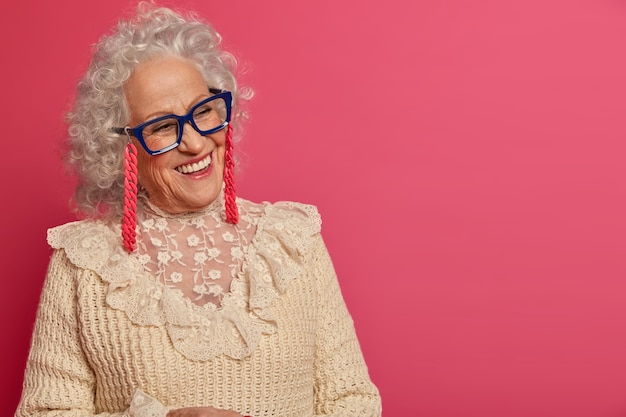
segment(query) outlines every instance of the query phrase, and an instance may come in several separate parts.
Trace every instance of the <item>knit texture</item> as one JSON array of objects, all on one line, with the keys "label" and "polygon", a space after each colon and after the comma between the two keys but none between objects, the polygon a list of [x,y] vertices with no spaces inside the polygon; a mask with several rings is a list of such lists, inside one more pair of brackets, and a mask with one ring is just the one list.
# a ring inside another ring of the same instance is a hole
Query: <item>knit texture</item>
[{"label": "knit texture", "polygon": [[380,416],[381,406],[378,390],[369,378],[350,315],[345,305],[332,263],[319,231],[319,216],[313,207],[295,203],[259,204],[238,199],[238,205],[257,215],[256,234],[247,248],[241,275],[233,280],[232,291],[239,294],[231,307],[226,301],[219,309],[203,309],[192,303],[185,303],[164,284],[149,277],[136,257],[122,250],[119,228],[92,221],[76,222],[50,230],[49,241],[55,247],[42,293],[25,374],[23,393],[15,416],[110,416],[163,417],[169,409],[207,405],[232,410],[255,417],[360,416]]}]

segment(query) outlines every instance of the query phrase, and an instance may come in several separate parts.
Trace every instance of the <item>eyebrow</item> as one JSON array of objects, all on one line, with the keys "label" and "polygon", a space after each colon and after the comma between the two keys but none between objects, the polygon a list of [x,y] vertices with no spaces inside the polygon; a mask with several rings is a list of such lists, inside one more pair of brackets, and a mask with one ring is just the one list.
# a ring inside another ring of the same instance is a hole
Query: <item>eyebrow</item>
[{"label": "eyebrow", "polygon": [[[153,119],[169,115],[178,115],[174,113],[166,111],[155,111],[145,116],[139,124],[145,123]],[[210,96],[204,97],[204,93],[197,97],[190,106],[187,107],[186,112],[188,112],[193,106],[206,98],[210,97]],[[224,92],[225,90],[209,87],[207,92],[211,93],[211,96],[214,95]]]}]

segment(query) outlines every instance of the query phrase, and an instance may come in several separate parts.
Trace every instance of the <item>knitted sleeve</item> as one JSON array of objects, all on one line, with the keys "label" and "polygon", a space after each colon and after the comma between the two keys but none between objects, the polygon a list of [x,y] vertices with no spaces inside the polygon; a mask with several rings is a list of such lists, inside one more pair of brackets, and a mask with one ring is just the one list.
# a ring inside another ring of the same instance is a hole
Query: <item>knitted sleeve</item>
[{"label": "knitted sleeve", "polygon": [[331,260],[321,236],[317,235],[313,247],[313,269],[317,279],[319,297],[317,306],[320,312],[316,350],[315,375],[315,412],[316,416],[351,417],[379,417],[381,413],[381,400],[378,390],[369,377],[368,370],[363,357],[352,320],[344,301]]},{"label": "knitted sleeve", "polygon": [[[94,403],[95,377],[81,347],[76,301],[76,283],[79,269],[69,262],[63,250],[56,250],[52,256],[40,299],[25,372],[22,396],[14,417],[42,417],[46,416],[67,417],[84,417],[88,416],[111,417],[120,417],[138,415],[130,410],[118,413],[106,413],[96,414]],[[141,408],[142,404],[136,404]]]}]

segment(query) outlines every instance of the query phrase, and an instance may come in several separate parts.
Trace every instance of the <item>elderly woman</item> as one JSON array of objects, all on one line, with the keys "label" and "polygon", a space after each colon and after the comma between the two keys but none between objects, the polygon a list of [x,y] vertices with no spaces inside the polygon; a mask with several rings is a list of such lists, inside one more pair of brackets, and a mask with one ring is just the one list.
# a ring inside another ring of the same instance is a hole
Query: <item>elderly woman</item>
[{"label": "elderly woman", "polygon": [[233,75],[235,60],[219,48],[220,36],[197,18],[142,4],[135,19],[121,22],[114,33],[99,42],[89,69],[80,84],[74,109],[69,116],[70,145],[67,159],[77,174],[76,206],[86,218],[48,230],[48,242],[54,248],[41,298],[17,416],[269,416],[292,417],[321,416],[380,416],[380,396],[371,381],[320,230],[321,219],[313,206],[290,202],[258,204],[236,197],[233,181],[233,127],[243,116],[237,105],[250,97],[239,92]]}]

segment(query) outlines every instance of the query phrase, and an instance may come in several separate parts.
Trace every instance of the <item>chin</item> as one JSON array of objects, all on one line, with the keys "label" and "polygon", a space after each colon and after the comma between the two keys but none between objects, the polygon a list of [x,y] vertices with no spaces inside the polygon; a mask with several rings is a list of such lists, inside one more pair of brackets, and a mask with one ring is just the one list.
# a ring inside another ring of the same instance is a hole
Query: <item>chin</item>
[{"label": "chin", "polygon": [[188,198],[181,199],[182,206],[187,207],[192,210],[197,210],[202,209],[214,202],[218,198],[219,192],[214,193],[206,194],[202,196],[198,196],[195,198]]}]

